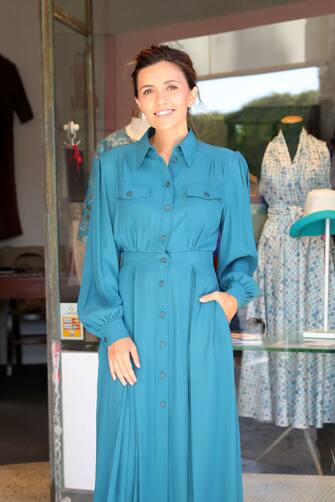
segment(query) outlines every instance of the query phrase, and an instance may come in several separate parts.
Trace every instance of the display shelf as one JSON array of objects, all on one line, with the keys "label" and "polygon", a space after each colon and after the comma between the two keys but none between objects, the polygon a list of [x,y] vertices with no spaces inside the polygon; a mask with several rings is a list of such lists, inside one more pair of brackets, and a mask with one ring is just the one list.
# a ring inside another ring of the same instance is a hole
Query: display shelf
[{"label": "display shelf", "polygon": [[[232,342],[233,350],[240,351],[250,350],[255,351],[282,352],[288,352],[327,353],[335,353],[335,340],[325,339],[310,339],[306,340],[297,337],[296,339],[291,335],[277,337],[273,338],[263,335],[261,338],[261,342],[255,341],[256,342],[248,341],[246,342],[233,340]],[[232,336],[237,336],[240,334],[232,331]]]}]

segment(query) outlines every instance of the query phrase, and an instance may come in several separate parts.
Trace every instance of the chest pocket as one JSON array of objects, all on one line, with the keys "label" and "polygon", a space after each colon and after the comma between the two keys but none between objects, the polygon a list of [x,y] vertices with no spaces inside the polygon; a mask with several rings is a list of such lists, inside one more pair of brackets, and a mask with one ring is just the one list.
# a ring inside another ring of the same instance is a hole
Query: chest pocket
[{"label": "chest pocket", "polygon": [[150,196],[152,191],[151,187],[145,186],[135,186],[131,184],[127,183],[120,183],[118,187],[118,198],[130,200],[143,197],[148,197]]},{"label": "chest pocket", "polygon": [[151,186],[142,186],[133,184],[133,183],[122,182],[118,184],[117,197],[117,206],[115,220],[116,231],[120,234],[137,233],[144,233],[146,226],[150,225],[153,213],[152,202],[152,196],[153,194]]},{"label": "chest pocket", "polygon": [[186,205],[185,231],[192,230],[206,230],[211,231],[219,226],[223,204],[223,185],[204,183],[198,182],[200,183],[190,183],[186,188],[185,195]]}]

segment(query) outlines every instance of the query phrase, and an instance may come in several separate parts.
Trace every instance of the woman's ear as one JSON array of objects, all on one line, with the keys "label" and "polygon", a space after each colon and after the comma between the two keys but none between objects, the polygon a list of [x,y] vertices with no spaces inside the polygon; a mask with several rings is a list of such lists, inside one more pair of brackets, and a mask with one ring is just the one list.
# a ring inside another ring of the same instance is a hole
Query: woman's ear
[{"label": "woman's ear", "polygon": [[140,105],[138,98],[134,97],[136,98],[134,98],[138,108],[139,108],[140,111],[142,111]]},{"label": "woman's ear", "polygon": [[191,107],[195,102],[197,98],[198,94],[198,90],[196,86],[194,86],[191,91],[191,94],[189,102],[189,107]]}]

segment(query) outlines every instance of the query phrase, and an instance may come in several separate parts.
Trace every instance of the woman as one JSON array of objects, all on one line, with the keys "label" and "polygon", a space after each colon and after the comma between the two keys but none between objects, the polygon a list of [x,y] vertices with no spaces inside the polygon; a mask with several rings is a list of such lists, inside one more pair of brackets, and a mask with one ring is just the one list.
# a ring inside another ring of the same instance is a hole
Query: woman
[{"label": "woman", "polygon": [[[83,279],[78,302],[79,317],[88,331],[100,337],[97,408],[97,449],[95,502],[242,502],[241,465],[238,420],[236,409],[232,352],[229,323],[238,308],[257,296],[257,286],[252,277],[257,261],[249,203],[249,184],[247,164],[240,153],[200,142],[188,125],[189,111],[197,96],[196,74],[189,56],[182,51],[165,46],[152,46],[138,54],[132,75],[136,103],[152,126],[137,143],[119,146],[101,155],[96,171],[96,185],[84,264]],[[219,228],[222,233],[217,272],[212,264]]]}]

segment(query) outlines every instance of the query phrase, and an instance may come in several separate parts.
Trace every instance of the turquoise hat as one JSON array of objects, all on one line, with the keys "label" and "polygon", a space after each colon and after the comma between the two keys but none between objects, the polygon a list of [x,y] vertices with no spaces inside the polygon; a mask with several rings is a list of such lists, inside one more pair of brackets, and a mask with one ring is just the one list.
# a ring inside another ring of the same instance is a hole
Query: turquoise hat
[{"label": "turquoise hat", "polygon": [[325,234],[325,220],[330,218],[330,233],[335,235],[335,191],[330,189],[316,189],[309,192],[307,195],[304,208],[303,216],[294,223],[290,228],[289,235],[294,238],[298,238],[304,236],[317,236]]}]

